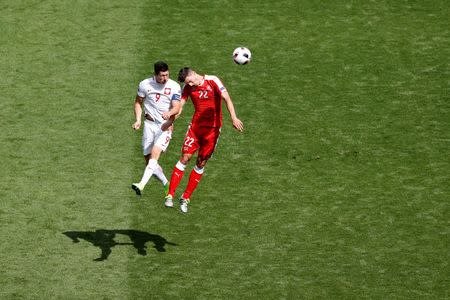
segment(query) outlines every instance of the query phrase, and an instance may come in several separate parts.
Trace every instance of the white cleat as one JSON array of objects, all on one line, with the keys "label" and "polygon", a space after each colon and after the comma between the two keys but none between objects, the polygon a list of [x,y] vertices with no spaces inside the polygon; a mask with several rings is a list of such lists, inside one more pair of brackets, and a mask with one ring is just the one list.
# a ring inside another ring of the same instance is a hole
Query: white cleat
[{"label": "white cleat", "polygon": [[136,194],[140,196],[142,193],[142,189],[143,191],[144,187],[139,185],[139,183],[133,183],[131,186],[131,187],[136,193]]},{"label": "white cleat", "polygon": [[174,205],[173,200],[172,194],[171,196],[170,194],[166,196],[165,199],[165,203],[164,203],[166,207],[171,208],[173,208]]},{"label": "white cleat", "polygon": [[187,199],[180,198],[180,208],[181,212],[186,213],[188,212],[188,205],[190,201],[191,200]]}]

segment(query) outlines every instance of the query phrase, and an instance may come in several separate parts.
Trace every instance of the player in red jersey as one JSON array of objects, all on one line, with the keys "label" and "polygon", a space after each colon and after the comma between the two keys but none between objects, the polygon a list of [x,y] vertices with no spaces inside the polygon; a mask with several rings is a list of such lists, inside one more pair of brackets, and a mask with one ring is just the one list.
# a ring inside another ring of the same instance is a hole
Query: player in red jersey
[{"label": "player in red jersey", "polygon": [[222,100],[224,100],[231,117],[232,122],[235,129],[241,132],[243,131],[243,123],[237,118],[233,103],[226,89],[218,77],[209,75],[200,75],[190,68],[186,67],[181,69],[178,75],[178,81],[185,84],[181,97],[181,108],[190,97],[194,106],[194,114],[190,125],[186,134],[182,148],[182,156],[175,166],[172,173],[170,181],[169,191],[165,199],[165,205],[168,207],[173,207],[173,198],[176,190],[183,176],[187,164],[190,160],[194,153],[198,151],[196,164],[190,175],[187,187],[180,199],[180,208],[183,213],[187,213],[191,195],[196,188],[201,178],[204,171],[204,167],[211,156],[215,148],[219,137],[222,124]]}]

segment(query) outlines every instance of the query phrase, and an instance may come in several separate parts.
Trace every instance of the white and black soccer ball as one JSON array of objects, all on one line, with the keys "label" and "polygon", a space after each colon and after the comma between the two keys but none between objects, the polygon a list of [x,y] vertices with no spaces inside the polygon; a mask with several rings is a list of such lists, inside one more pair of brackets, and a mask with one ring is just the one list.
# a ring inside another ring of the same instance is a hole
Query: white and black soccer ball
[{"label": "white and black soccer ball", "polygon": [[237,47],[233,52],[233,60],[236,64],[243,65],[244,65],[250,62],[251,58],[251,53],[249,49],[245,47]]}]

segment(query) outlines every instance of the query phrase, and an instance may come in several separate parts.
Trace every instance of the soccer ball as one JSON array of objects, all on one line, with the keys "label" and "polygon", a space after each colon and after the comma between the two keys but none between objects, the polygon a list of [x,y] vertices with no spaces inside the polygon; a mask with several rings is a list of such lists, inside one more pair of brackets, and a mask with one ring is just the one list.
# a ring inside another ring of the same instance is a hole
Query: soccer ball
[{"label": "soccer ball", "polygon": [[250,62],[251,58],[251,53],[249,49],[245,47],[237,47],[233,52],[233,60],[236,64],[243,65],[244,65]]}]

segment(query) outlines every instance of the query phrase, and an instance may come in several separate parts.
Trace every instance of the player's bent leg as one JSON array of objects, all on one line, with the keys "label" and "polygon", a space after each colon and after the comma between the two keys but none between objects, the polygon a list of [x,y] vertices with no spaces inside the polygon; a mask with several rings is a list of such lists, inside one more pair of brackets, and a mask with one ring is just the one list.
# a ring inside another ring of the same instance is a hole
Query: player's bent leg
[{"label": "player's bent leg", "polygon": [[206,165],[207,159],[205,158],[198,157],[197,160],[197,164],[193,169],[190,174],[189,180],[185,191],[180,199],[180,209],[183,213],[187,213],[188,209],[188,204],[189,206],[191,196],[197,187],[202,177],[204,172],[204,168],[202,168]]},{"label": "player's bent leg", "polygon": [[187,165],[191,159],[193,155],[193,154],[188,153],[184,153],[180,159],[180,162],[184,164],[185,165]]},{"label": "player's bent leg", "polygon": [[[146,166],[145,171],[148,167],[151,159],[151,152],[153,148],[153,144],[155,136],[150,124],[146,122],[144,122],[142,141],[142,147],[144,158],[146,162]],[[141,182],[132,184],[131,187],[136,193],[137,195],[141,195],[146,183],[147,182],[143,183],[141,178]],[[146,176],[144,171],[144,177]]]},{"label": "player's bent leg", "polygon": [[204,168],[209,158],[210,157],[202,157],[198,156],[196,161],[196,165],[200,170],[200,168]]},{"label": "player's bent leg", "polygon": [[149,162],[145,169],[143,176],[141,180],[137,185],[141,190],[142,191],[150,179],[158,165],[158,163],[156,159],[151,158],[149,161]]},{"label": "player's bent leg", "polygon": [[168,195],[174,196],[176,190],[183,177],[186,166],[185,164],[181,163],[181,161],[178,161],[176,165],[175,165],[171,176],[169,188]]},{"label": "player's bent leg", "polygon": [[204,172],[204,168],[200,168],[196,165],[192,171],[191,171],[189,179],[188,184],[185,191],[182,196],[183,199],[190,199],[191,196],[194,191],[197,187],[202,177]]},{"label": "player's bent leg", "polygon": [[158,164],[156,167],[156,168],[153,175],[161,182],[163,186],[166,186],[168,182],[168,180],[165,175],[161,166]]},{"label": "player's bent leg", "polygon": [[186,155],[185,153],[180,159],[174,167],[171,177],[167,193],[165,199],[165,206],[168,207],[173,207],[173,199],[176,190],[184,175],[186,164],[182,163],[182,161],[187,162],[185,163],[189,162],[189,161],[192,156],[192,154]]},{"label": "player's bent leg", "polygon": [[[132,185],[132,189],[139,195],[141,195],[143,190],[153,174],[156,172],[158,172],[158,168],[160,168],[159,163],[158,165],[158,160],[162,151],[160,147],[155,145],[151,148],[149,156],[151,158],[149,159],[140,182],[138,183],[133,183]],[[148,154],[144,156],[147,158]]]},{"label": "player's bent leg", "polygon": [[[158,180],[160,180],[164,187],[168,185],[168,181],[163,171],[162,167],[158,164],[154,167],[153,174]],[[156,159],[157,160],[159,159],[162,152],[164,152],[165,149],[164,149],[157,145],[155,145],[152,150],[152,158]]]},{"label": "player's bent leg", "polygon": [[157,161],[159,160],[160,156],[163,151],[161,148],[155,145],[152,149],[150,156],[151,156],[151,159],[153,159]]},{"label": "player's bent leg", "polygon": [[[162,131],[160,130],[155,142],[155,144],[152,150],[151,154],[154,159],[158,160],[162,153],[166,151],[171,140],[172,136],[172,131],[170,130]],[[160,180],[164,187],[165,195],[167,195],[168,183],[168,181],[163,171],[162,167],[158,164],[155,168],[153,174],[156,178]]]}]

